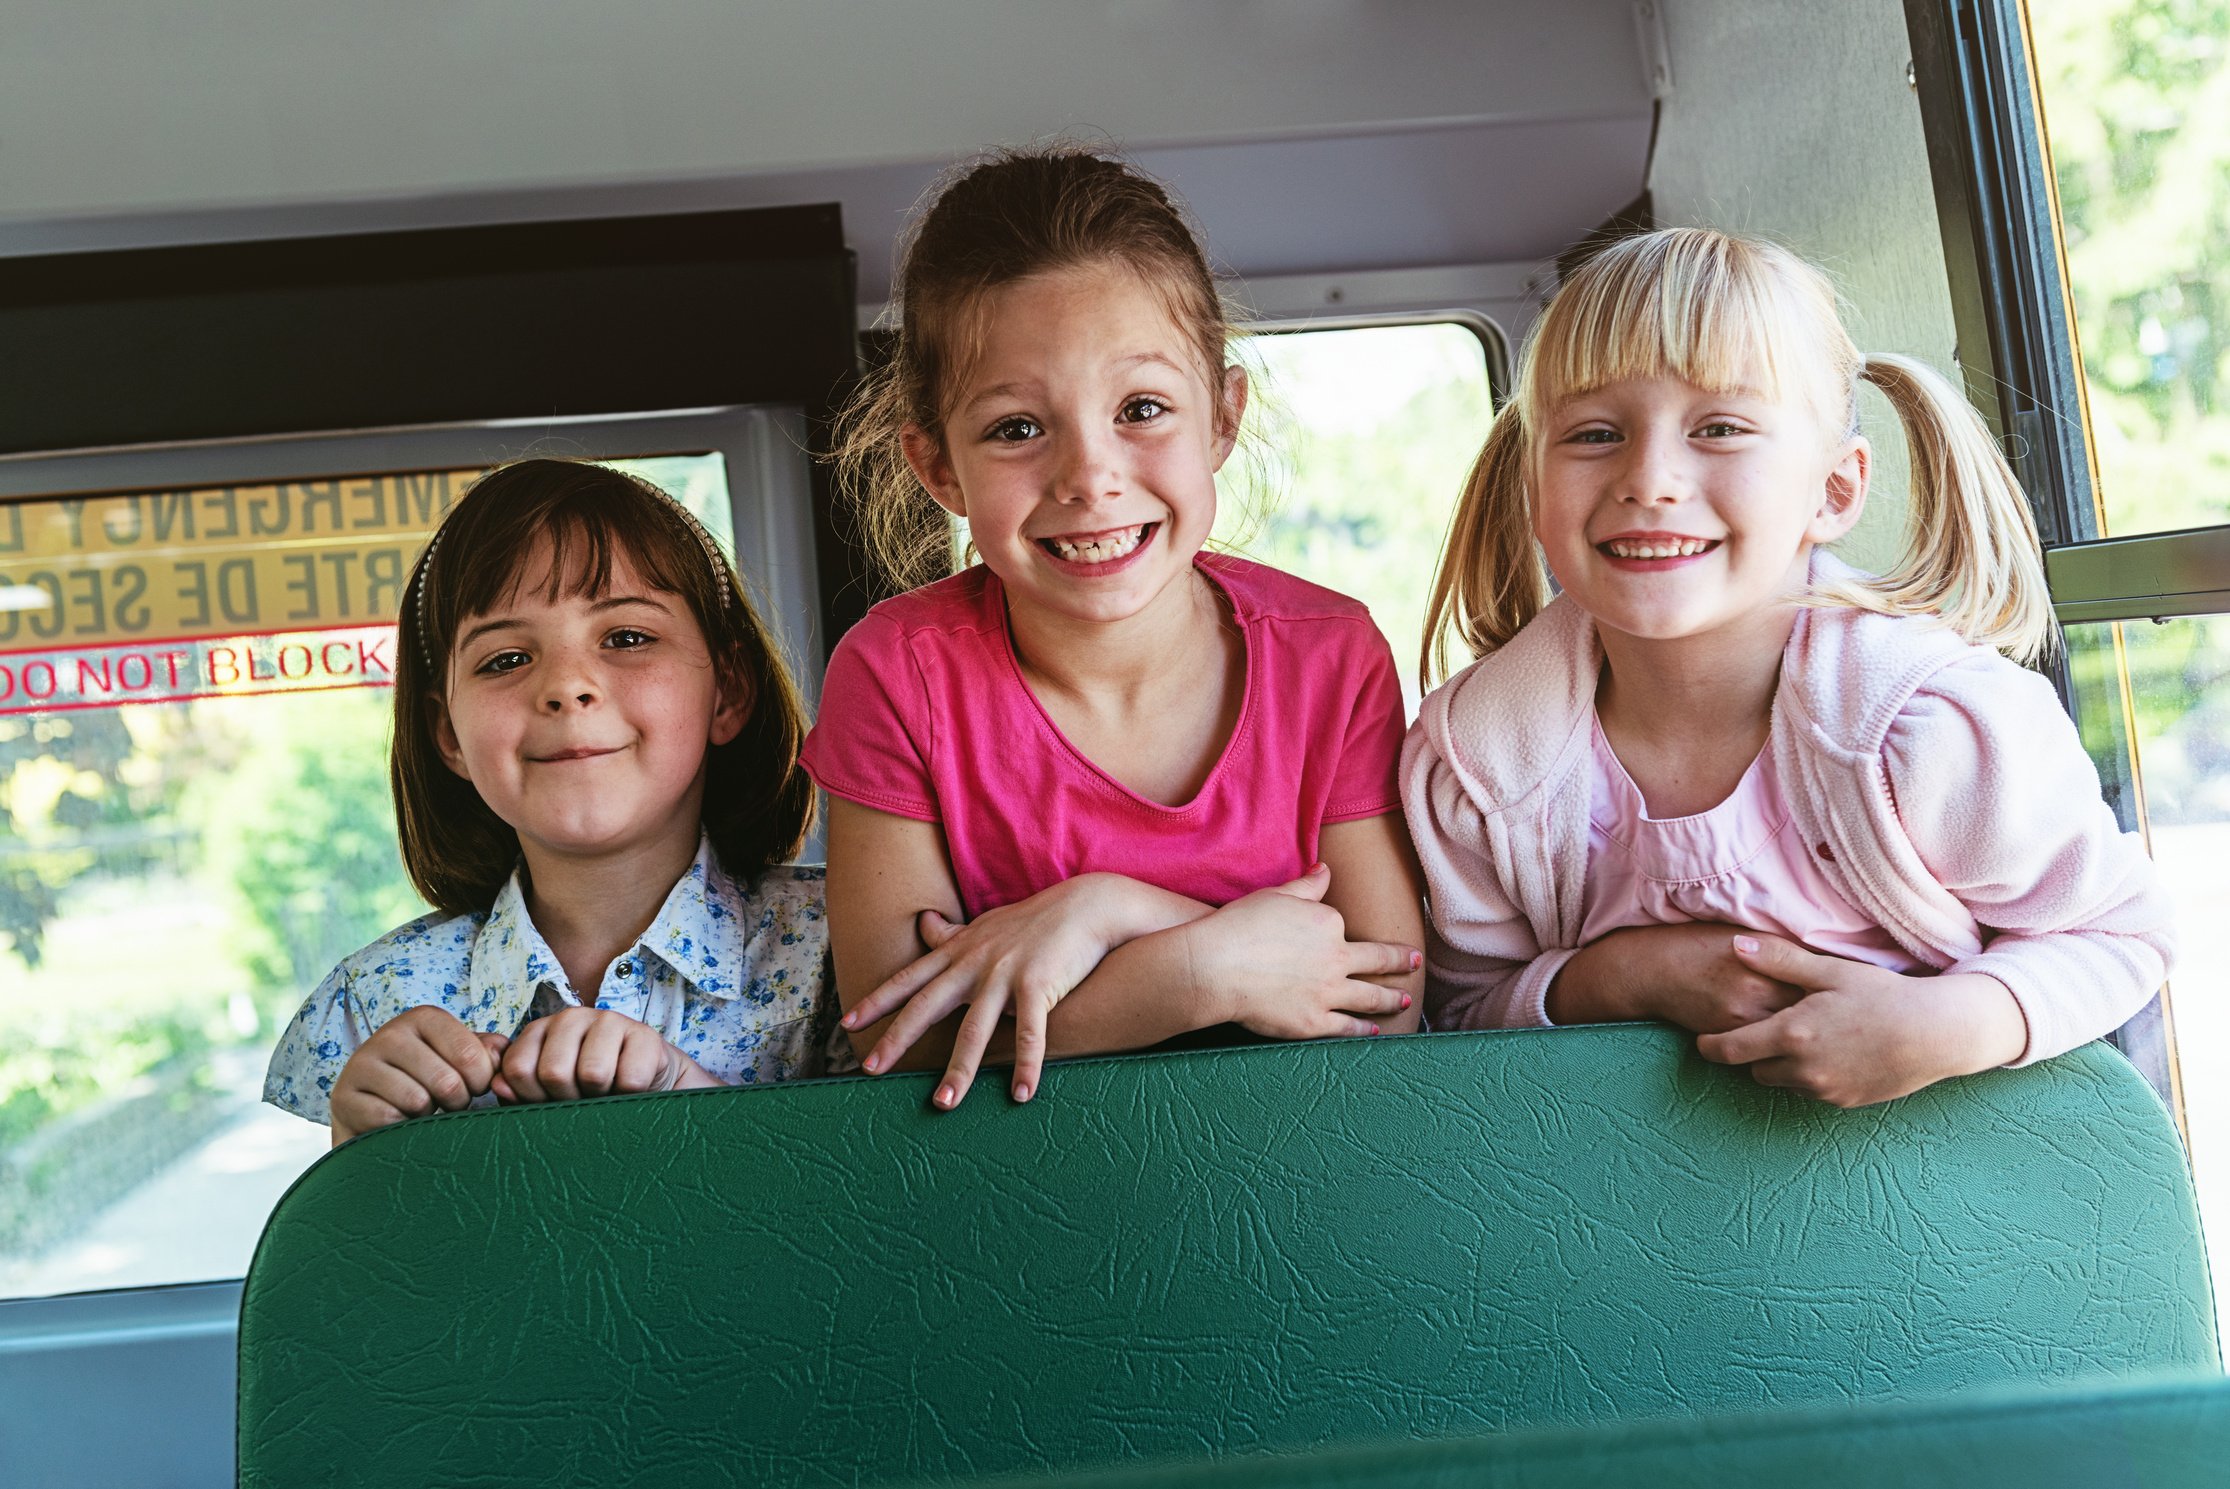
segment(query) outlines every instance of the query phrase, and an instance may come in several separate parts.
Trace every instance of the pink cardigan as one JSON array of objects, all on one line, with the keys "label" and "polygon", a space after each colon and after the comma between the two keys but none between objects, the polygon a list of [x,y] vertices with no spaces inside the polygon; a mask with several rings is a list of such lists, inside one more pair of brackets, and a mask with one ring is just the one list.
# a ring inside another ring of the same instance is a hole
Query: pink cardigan
[{"label": "pink cardigan", "polygon": [[[1826,607],[1803,611],[1784,654],[1769,737],[1793,821],[1839,894],[1937,970],[1988,973],[2012,990],[2030,1031],[2020,1065],[2043,1059],[2113,1030],[2143,1006],[2165,977],[2173,951],[2169,901],[2137,836],[2120,832],[2073,726],[2045,679],[1928,622]],[[1508,643],[1429,694],[1405,744],[1400,774],[1404,804],[1430,889],[1427,1015],[1437,1028],[1546,1026],[1545,992],[1577,947],[1588,849],[1590,721],[1602,657],[1590,616],[1560,596]],[[1834,558],[1818,555],[1815,570],[1847,572]]]}]

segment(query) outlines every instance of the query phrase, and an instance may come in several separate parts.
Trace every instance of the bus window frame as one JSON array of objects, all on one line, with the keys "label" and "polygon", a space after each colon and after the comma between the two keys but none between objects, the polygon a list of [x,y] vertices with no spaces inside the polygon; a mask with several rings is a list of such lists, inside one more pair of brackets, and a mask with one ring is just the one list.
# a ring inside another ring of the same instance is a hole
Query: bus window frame
[{"label": "bus window frame", "polygon": [[[816,701],[829,624],[816,552],[814,472],[803,451],[812,412],[795,403],[767,403],[559,418],[485,420],[266,437],[131,445],[102,449],[0,454],[0,505],[108,493],[299,481],[395,471],[478,469],[537,454],[603,461],[717,453],[726,461],[731,523],[738,571],[786,645],[810,703]],[[794,463],[775,458],[785,448],[798,452]]]},{"label": "bus window frame", "polygon": [[[2147,831],[2127,695],[2116,656],[2111,686],[2081,685],[2065,651],[2096,646],[2120,650],[2113,631],[2093,632],[2089,623],[2230,612],[2230,525],[2105,539],[2078,338],[2058,224],[2057,204],[2025,10],[2021,0],[1904,0],[1954,311],[1959,357],[1970,395],[2006,449],[2034,509],[2056,614],[2062,624],[2086,626],[2044,670],[2094,750],[2107,800],[2125,831]],[[2158,995],[2111,1038],[2184,1122],[2171,1001]]]},{"label": "bus window frame", "polygon": [[[825,623],[814,546],[811,475],[803,448],[807,416],[797,405],[739,405],[730,407],[557,420],[507,420],[261,439],[130,446],[107,450],[0,456],[0,505],[104,492],[254,484],[327,478],[355,473],[482,468],[533,453],[595,460],[714,454],[724,461],[735,555],[741,578],[788,653],[810,707],[819,699],[821,630]],[[0,1299],[0,1304],[144,1292],[144,1285]],[[194,1279],[148,1287],[187,1287],[239,1281],[237,1277]]]},{"label": "bus window frame", "polygon": [[1323,332],[1453,324],[1473,335],[1482,347],[1491,408],[1498,412],[1508,396],[1511,359],[1510,338],[1496,319],[1474,308],[1454,307],[1446,309],[1323,315],[1259,316],[1240,322],[1240,329],[1248,338],[1281,336]]}]

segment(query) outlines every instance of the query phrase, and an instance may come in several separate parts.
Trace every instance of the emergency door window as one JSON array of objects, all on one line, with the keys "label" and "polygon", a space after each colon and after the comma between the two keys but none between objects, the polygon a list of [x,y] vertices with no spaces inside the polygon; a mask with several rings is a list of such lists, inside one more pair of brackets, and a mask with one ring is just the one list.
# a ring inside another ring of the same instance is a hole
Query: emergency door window
[{"label": "emergency door window", "polygon": [[[425,538],[478,472],[453,469],[369,474],[242,486],[59,497],[0,504],[0,1298],[239,1276],[276,1197],[329,1144],[327,1130],[260,1104],[263,1065],[279,1027],[340,957],[423,911],[400,867],[386,767],[396,609]],[[679,495],[724,542],[733,531],[721,457],[703,454],[624,463]]]}]

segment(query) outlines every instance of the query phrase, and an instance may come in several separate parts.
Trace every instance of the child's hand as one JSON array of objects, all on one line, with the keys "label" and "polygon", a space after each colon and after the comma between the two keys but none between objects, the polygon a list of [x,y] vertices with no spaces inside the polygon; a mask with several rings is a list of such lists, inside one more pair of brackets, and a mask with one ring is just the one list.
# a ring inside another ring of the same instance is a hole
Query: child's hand
[{"label": "child's hand", "polygon": [[1189,925],[1182,933],[1191,939],[1194,985],[1230,999],[1227,1020],[1274,1039],[1306,1039],[1377,1034],[1376,1017],[1390,1016],[1411,1006],[1408,994],[1359,979],[1406,974],[1422,964],[1421,951],[1387,943],[1348,941],[1341,913],[1320,901],[1330,885],[1330,871],[1320,864],[1298,880],[1250,894]]},{"label": "child's hand", "polygon": [[1744,962],[1734,954],[1733,937],[1750,933],[1743,928],[1709,921],[1624,928],[1591,943],[1561,969],[1546,998],[1549,1018],[1557,1025],[1656,1018],[1700,1034],[1721,1033],[1768,1018],[1801,999],[1804,990]]},{"label": "child's hand", "polygon": [[721,1084],[646,1024],[612,1011],[570,1005],[524,1025],[505,1050],[492,1086],[505,1103],[556,1101],[609,1094],[684,1089]]},{"label": "child's hand", "polygon": [[862,1029],[898,1012],[862,1065],[870,1074],[889,1069],[933,1026],[963,1005],[967,1007],[936,1103],[954,1107],[967,1091],[1003,1014],[1011,1009],[1015,1021],[1012,1095],[1027,1101],[1038,1086],[1047,1047],[1046,1022],[1054,1007],[1095,970],[1109,950],[1152,928],[1152,921],[1137,924],[1129,900],[1137,895],[1165,895],[1117,875],[1089,874],[1067,879],[1021,901],[989,910],[970,924],[954,924],[933,910],[920,913],[918,931],[931,950],[882,983],[842,1017],[845,1029]]},{"label": "child's hand", "polygon": [[2006,985],[1982,974],[1908,976],[1856,961],[1815,953],[1778,937],[1733,937],[1732,948],[1741,961],[1765,975],[1805,990],[1801,1001],[1760,1022],[1698,1039],[1699,1053],[1719,1063],[1747,1064],[1759,1083],[1793,1089],[1840,1107],[1862,1106],[1901,1097],[1942,1079],[2001,1066],[2020,1057],[2028,1044],[2025,1018]]},{"label": "child's hand", "polygon": [[330,1096],[330,1123],[335,1146],[369,1130],[437,1110],[458,1111],[490,1089],[508,1040],[501,1034],[475,1033],[445,1009],[420,1005],[403,1011],[378,1028],[352,1055],[336,1080]]}]

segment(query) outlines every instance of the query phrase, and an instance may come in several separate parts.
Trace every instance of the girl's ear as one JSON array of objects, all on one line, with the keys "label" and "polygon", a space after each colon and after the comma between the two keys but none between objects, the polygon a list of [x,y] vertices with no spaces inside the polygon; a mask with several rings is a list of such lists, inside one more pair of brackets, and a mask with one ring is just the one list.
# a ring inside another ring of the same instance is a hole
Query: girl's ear
[{"label": "girl's ear", "polygon": [[1857,524],[1862,514],[1869,488],[1871,456],[1870,444],[1863,436],[1853,436],[1843,447],[1835,463],[1828,468],[1822,489],[1822,499],[1806,530],[1806,539],[1815,544],[1830,543],[1848,534]]},{"label": "girl's ear", "polygon": [[1219,470],[1232,453],[1242,422],[1250,391],[1248,377],[1243,367],[1234,364],[1224,370],[1218,401],[1216,439],[1213,468]]},{"label": "girl's ear", "polygon": [[921,484],[940,505],[956,517],[966,518],[965,500],[942,441],[934,437],[917,425],[908,422],[901,428],[901,446],[904,457]]},{"label": "girl's ear", "polygon": [[714,747],[723,746],[737,738],[750,717],[755,699],[755,690],[751,680],[740,668],[719,668],[720,678],[715,710],[711,718],[707,742]]},{"label": "girl's ear", "polygon": [[456,775],[469,782],[470,778],[458,738],[442,696],[429,692],[426,696],[427,724],[433,742],[445,765]]}]

